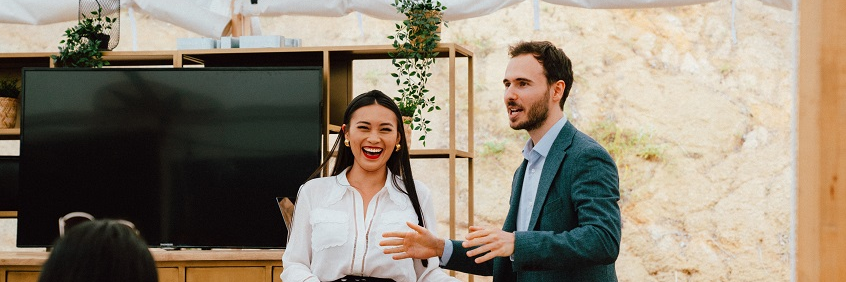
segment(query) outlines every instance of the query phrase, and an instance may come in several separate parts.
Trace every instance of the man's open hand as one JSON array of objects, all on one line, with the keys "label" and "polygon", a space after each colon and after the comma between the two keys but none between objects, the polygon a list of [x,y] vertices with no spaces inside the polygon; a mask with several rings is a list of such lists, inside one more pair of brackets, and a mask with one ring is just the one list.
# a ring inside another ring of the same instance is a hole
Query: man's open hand
[{"label": "man's open hand", "polygon": [[382,234],[384,240],[380,241],[379,245],[389,247],[382,252],[385,254],[394,254],[392,257],[395,261],[408,258],[419,259],[427,259],[433,257],[438,257],[443,256],[444,240],[436,237],[425,228],[413,223],[407,222],[407,225],[415,231],[405,232],[387,232]]},{"label": "man's open hand", "polygon": [[473,257],[484,253],[484,255],[475,259],[475,263],[482,263],[498,256],[503,257],[507,257],[513,254],[515,237],[514,233],[504,231],[498,228],[494,228],[471,226],[469,230],[471,232],[465,236],[467,240],[461,244],[464,248],[478,247],[467,252],[467,257]]}]

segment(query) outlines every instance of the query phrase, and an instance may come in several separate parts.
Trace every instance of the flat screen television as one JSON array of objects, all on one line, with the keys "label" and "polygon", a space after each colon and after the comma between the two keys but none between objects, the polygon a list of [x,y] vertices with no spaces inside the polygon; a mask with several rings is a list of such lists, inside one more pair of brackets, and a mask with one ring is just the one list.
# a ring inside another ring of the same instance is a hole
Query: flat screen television
[{"label": "flat screen television", "polygon": [[267,68],[111,68],[103,69],[35,68],[23,70],[22,126],[20,156],[20,196],[17,237],[17,247],[48,247],[58,238],[58,219],[71,212],[82,211],[99,218],[125,219],[134,223],[149,245],[178,248],[285,248],[287,232],[275,198],[286,196],[295,199],[299,187],[319,164],[322,154],[322,70],[318,67]]}]

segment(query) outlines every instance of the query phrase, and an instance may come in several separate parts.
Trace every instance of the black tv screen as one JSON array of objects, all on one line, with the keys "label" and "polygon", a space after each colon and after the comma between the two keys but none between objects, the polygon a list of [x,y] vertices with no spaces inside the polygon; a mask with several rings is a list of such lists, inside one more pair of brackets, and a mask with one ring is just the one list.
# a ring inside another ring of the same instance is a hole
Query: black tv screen
[{"label": "black tv screen", "polygon": [[285,248],[287,233],[275,197],[285,196],[295,198],[298,188],[321,161],[321,134],[322,70],[316,66],[291,68],[120,68],[98,69],[23,69],[22,127],[20,157],[20,194],[17,247],[49,247],[58,236],[58,219],[69,212],[83,211],[99,218],[125,219],[133,222],[149,245],[180,248]]}]

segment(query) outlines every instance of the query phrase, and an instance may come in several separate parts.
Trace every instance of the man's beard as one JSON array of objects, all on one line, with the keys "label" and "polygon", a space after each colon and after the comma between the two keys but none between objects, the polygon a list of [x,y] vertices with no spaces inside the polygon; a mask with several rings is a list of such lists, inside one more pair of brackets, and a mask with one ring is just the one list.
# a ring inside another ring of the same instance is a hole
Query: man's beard
[{"label": "man's beard", "polygon": [[[548,110],[547,103],[549,99],[549,91],[547,90],[544,95],[544,99],[538,101],[530,105],[528,109],[524,108],[528,119],[526,121],[511,126],[512,129],[519,130],[523,129],[527,131],[531,131],[536,129],[542,126],[548,116]],[[510,101],[507,106],[517,106],[516,102]]]}]

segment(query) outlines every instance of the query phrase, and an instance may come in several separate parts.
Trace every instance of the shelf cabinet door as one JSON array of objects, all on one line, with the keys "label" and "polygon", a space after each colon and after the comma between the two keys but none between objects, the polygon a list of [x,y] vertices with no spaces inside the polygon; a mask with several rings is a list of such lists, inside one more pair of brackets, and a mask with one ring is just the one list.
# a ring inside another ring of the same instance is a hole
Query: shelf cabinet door
[{"label": "shelf cabinet door", "polygon": [[273,274],[273,276],[271,281],[276,282],[282,282],[280,276],[283,269],[283,267],[277,267],[279,266],[273,267],[272,276]]}]

